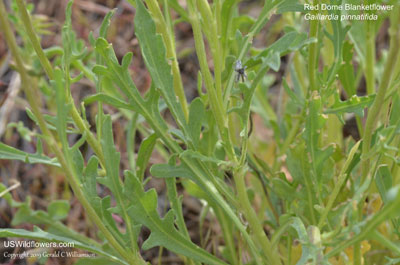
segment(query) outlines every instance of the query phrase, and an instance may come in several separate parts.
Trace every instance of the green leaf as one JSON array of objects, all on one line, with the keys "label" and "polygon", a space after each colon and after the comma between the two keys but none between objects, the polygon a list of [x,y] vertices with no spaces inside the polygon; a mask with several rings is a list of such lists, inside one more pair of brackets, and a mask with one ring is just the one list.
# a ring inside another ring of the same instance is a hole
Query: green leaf
[{"label": "green leaf", "polygon": [[120,153],[116,151],[113,138],[111,116],[109,115],[104,115],[101,144],[104,155],[105,161],[106,176],[102,178],[97,178],[98,182],[108,187],[115,197],[117,204],[115,208],[111,208],[111,197],[107,196],[101,200],[101,210],[104,220],[112,230],[112,233],[122,242],[128,245],[130,240],[133,244],[137,243],[131,241],[135,240],[134,232],[131,225],[129,225],[124,239],[122,234],[117,227],[116,223],[111,214],[112,213],[117,213],[123,218],[126,224],[131,224],[129,217],[127,216],[126,207],[127,202],[124,197],[123,184],[119,176],[120,158]]},{"label": "green leaf", "polygon": [[227,1],[223,1],[221,13],[221,15],[222,23],[221,21],[222,27],[221,41],[224,46],[225,46],[228,40],[231,36],[230,35],[234,32],[232,29],[232,23],[233,13],[238,2],[237,0],[225,0]]},{"label": "green leaf", "polygon": [[361,97],[354,95],[348,100],[346,101],[341,101],[339,97],[339,94],[335,94],[336,100],[335,98],[335,102],[331,107],[324,111],[324,113],[329,114],[336,114],[340,116],[344,114],[345,113],[354,113],[362,118],[364,114],[364,109],[370,106],[373,102],[375,98],[375,94],[367,96],[361,96]]},{"label": "green leaf", "polygon": [[[50,129],[51,130],[56,130],[57,118],[57,117],[45,114],[46,115],[43,115],[46,122],[46,127]],[[28,117],[38,125],[38,121],[37,118],[29,108],[26,108],[25,110]],[[68,127],[66,131],[68,134],[75,133],[73,134],[79,133],[79,130],[75,128],[71,127]],[[67,122],[68,124],[73,126],[73,121],[71,117],[67,117]]]},{"label": "green leaf", "polygon": [[287,83],[287,82],[284,78],[283,80],[283,86],[286,92],[289,96],[293,103],[299,106],[303,107],[304,105],[305,104],[303,95],[298,93],[293,92],[292,90]]},{"label": "green leaf", "polygon": [[64,200],[55,200],[57,201],[52,201],[48,206],[48,213],[50,217],[54,220],[62,220],[66,218],[69,212],[70,208],[70,204],[68,201]]},{"label": "green leaf", "polygon": [[151,167],[150,172],[152,175],[157,177],[164,178],[175,178],[177,177],[188,178],[194,181],[195,181],[189,169],[183,165],[179,165],[161,164],[156,164]]},{"label": "green leaf", "polygon": [[304,157],[304,153],[306,153],[304,141],[301,141],[300,143],[296,145],[293,149],[289,149],[287,153],[287,157],[286,161],[288,169],[294,181],[304,184],[304,174],[305,174],[309,173],[309,169],[310,165],[307,161],[303,161],[308,159]]},{"label": "green leaf", "polygon": [[400,97],[398,93],[396,93],[392,98],[392,111],[390,117],[390,125],[395,125],[399,126],[400,120],[400,116],[398,112],[393,110],[399,110],[400,108]]},{"label": "green leaf", "polygon": [[26,141],[30,142],[32,137],[30,136],[33,135],[33,132],[31,131],[26,127],[24,125],[22,121],[17,122],[19,123],[10,122],[12,123],[7,124],[7,128],[11,128],[15,127],[22,138]]},{"label": "green leaf", "polygon": [[0,159],[9,160],[17,160],[22,161],[26,163],[32,164],[36,163],[45,164],[53,166],[60,167],[60,165],[57,160],[56,158],[52,158],[39,154],[32,154],[22,151],[19,150],[0,142]]},{"label": "green leaf", "polygon": [[[331,41],[334,47],[334,54],[335,60],[329,70],[329,75],[327,76],[326,83],[327,87],[330,87],[332,83],[336,80],[337,73],[340,69],[342,65],[342,60],[343,48],[345,41],[346,35],[350,28],[351,28],[351,24],[343,27],[341,21],[331,20],[332,34],[325,30],[324,32]],[[328,12],[331,14],[335,14],[339,16],[341,15],[341,10],[329,10]],[[342,0],[340,0],[336,3],[341,6]]]},{"label": "green leaf", "polygon": [[[129,72],[120,66],[118,60],[112,47],[103,37],[96,40],[96,50],[103,58],[107,66],[103,74],[109,75],[110,79],[114,82],[129,99],[129,101],[136,105],[141,115],[145,118],[147,122],[170,150],[175,153],[180,153],[183,149],[168,134],[168,125],[160,114],[158,104],[159,94],[155,88],[156,84],[150,88],[145,101],[142,97],[131,78]],[[241,232],[248,243],[254,255],[256,248],[253,242],[249,236],[245,228],[230,206],[219,193],[217,189],[210,183],[209,179],[214,179],[215,177],[206,167],[198,161],[191,159],[182,157],[182,163],[188,167],[196,183],[209,193],[211,198],[217,203],[229,218]],[[183,134],[189,138],[190,134],[186,128]],[[142,9],[145,9],[141,3]]]},{"label": "green leaf", "polygon": [[[53,214],[51,215],[41,210],[34,211],[30,207],[30,198],[28,197],[26,201],[22,203],[14,201],[9,197],[5,197],[11,207],[15,207],[19,209],[17,211],[14,215],[11,224],[12,226],[16,226],[24,223],[28,223],[38,225],[46,225],[49,232],[54,231],[51,233],[61,236],[70,238],[96,247],[100,247],[100,244],[93,240],[69,228],[59,221],[58,222],[59,216],[65,215],[65,205],[61,206],[64,208],[61,213],[58,209],[52,209]],[[57,204],[53,206],[57,206],[58,202]],[[1,191],[1,184],[0,189]]]},{"label": "green leaf", "polygon": [[126,53],[123,57],[121,65],[124,70],[127,70],[128,69],[133,57],[133,53],[131,52],[127,52],[129,53]]},{"label": "green leaf", "polygon": [[127,243],[123,238],[123,234],[120,232],[112,215],[112,210],[114,210],[114,212],[119,210],[120,209],[112,208],[111,205],[111,197],[109,196],[105,196],[107,197],[102,198],[100,202],[100,208],[101,206],[100,212],[101,210],[100,215],[105,225],[110,231],[117,240],[123,245]]},{"label": "green leaf", "polygon": [[107,37],[107,32],[109,27],[111,23],[111,20],[116,10],[117,9],[112,9],[114,10],[109,11],[104,18],[100,27],[99,34],[100,37],[105,38]]},{"label": "green leaf", "polygon": [[290,202],[291,201],[298,197],[298,193],[297,193],[295,188],[291,186],[288,182],[277,177],[278,178],[274,178],[271,180],[273,188],[274,193],[275,193],[280,197]]},{"label": "green leaf", "polygon": [[126,109],[136,111],[138,110],[131,104],[129,104],[119,99],[108,95],[104,93],[98,93],[87,97],[83,100],[85,104],[90,104],[94,102],[101,102],[106,103],[117,108]]},{"label": "green leaf", "polygon": [[254,24],[255,20],[252,16],[246,15],[241,15],[233,18],[231,23],[232,23],[231,27],[239,30],[242,32],[248,32],[250,29]]},{"label": "green leaf", "polygon": [[300,218],[293,216],[291,225],[296,231],[298,235],[300,242],[302,246],[302,254],[300,258],[295,265],[304,265],[312,263],[310,264],[317,264],[326,265],[330,264],[327,259],[323,257],[323,249],[321,243],[321,238],[320,233],[318,228],[314,226],[309,226],[307,230],[304,225]]},{"label": "green leaf", "polygon": [[144,111],[147,109],[144,101],[135,85],[130,77],[128,70],[123,68],[119,63],[111,44],[110,44],[103,38],[97,38],[95,45],[95,49],[98,54],[102,56],[107,66],[97,65],[93,68],[94,73],[100,77],[107,77],[107,80],[114,82],[129,99],[134,102],[134,106],[137,107],[137,111],[146,117]]},{"label": "green leaf", "polygon": [[97,157],[93,156],[92,156],[88,162],[86,167],[84,170],[83,174],[82,183],[84,191],[84,193],[90,203],[98,215],[101,215],[101,200],[99,196],[97,195],[96,180],[98,177],[98,165],[99,163]]},{"label": "green leaf", "polygon": [[195,147],[197,148],[199,144],[201,129],[202,125],[205,115],[205,108],[203,103],[201,99],[200,98],[196,98],[191,102],[189,112],[189,124],[188,124],[192,140]]},{"label": "green leaf", "polygon": [[[334,49],[335,58],[337,58],[337,60],[341,61],[341,59],[344,41],[347,33],[349,31],[350,27],[349,25],[343,27],[341,21],[333,20],[330,21],[330,22],[332,26],[333,34],[329,34],[326,30],[325,33],[332,42]],[[341,11],[339,10],[329,10],[329,13],[340,15]],[[336,3],[340,5],[342,2],[342,0],[340,0]]]},{"label": "green leaf", "polygon": [[400,258],[395,258],[393,259],[388,257],[384,257],[388,260],[387,264],[386,262],[385,265],[395,265],[400,263]]},{"label": "green leaf", "polygon": [[310,43],[316,42],[316,40],[308,38],[307,34],[303,33],[299,33],[293,29],[287,33],[268,47],[246,62],[246,66],[253,67],[261,63],[263,58],[267,58],[268,62],[272,70],[278,71],[280,64],[280,57],[292,51],[295,51],[300,49],[306,45]]},{"label": "green leaf", "polygon": [[[202,189],[210,194],[206,199],[218,203],[221,207],[225,207],[224,211],[228,214],[230,214],[231,209],[229,205],[222,199],[219,193],[220,192],[231,202],[236,202],[230,190],[228,190],[226,186],[220,183],[219,179],[215,178],[210,172],[208,167],[196,161],[192,158],[190,158],[190,155],[199,156],[199,154],[195,153],[190,150],[186,150],[188,155],[181,155],[181,160],[186,161],[191,160],[192,166],[196,164],[196,175],[193,171],[186,163],[181,163],[180,165],[162,164],[156,164],[151,167],[150,172],[153,176],[163,178],[175,178],[179,177],[188,179],[194,182]],[[198,174],[203,174],[211,176],[207,181],[205,181],[198,177]],[[239,223],[235,223],[239,229],[243,228]],[[231,216],[230,217],[233,221],[237,222],[238,220]],[[193,189],[191,190],[199,195],[203,195]],[[208,158],[203,156],[206,161]],[[209,161],[212,162],[220,161],[218,160],[214,161]]]},{"label": "green leaf", "polygon": [[189,240],[190,240],[190,238],[184,219],[182,208],[182,203],[183,195],[179,196],[177,190],[176,183],[176,179],[174,178],[169,178],[165,180],[167,188],[167,194],[170,204],[171,208],[175,214],[177,226],[179,231],[182,235]]},{"label": "green leaf", "polygon": [[334,169],[333,165],[330,169],[329,157],[330,158],[334,152],[335,149],[334,149],[333,145],[331,145],[322,150],[319,150],[314,162],[315,163],[316,173],[317,176],[321,176],[317,179],[319,183],[320,182],[322,181],[323,172],[327,170],[333,173]]},{"label": "green leaf", "polygon": [[137,158],[136,167],[136,173],[138,178],[142,181],[143,181],[145,171],[150,158],[158,138],[156,134],[153,134],[143,140],[139,149]]},{"label": "green leaf", "polygon": [[227,264],[194,244],[177,231],[174,225],[174,215],[172,211],[168,212],[162,220],[157,211],[157,193],[153,188],[145,193],[139,179],[130,172],[126,171],[126,187],[127,197],[131,199],[133,203],[131,207],[128,209],[128,213],[135,222],[143,225],[149,228],[151,232],[150,236],[143,244],[143,249],[145,250],[157,246],[162,246],[172,251],[206,264],[213,264],[220,265]]},{"label": "green leaf", "polygon": [[133,106],[137,112],[141,114],[157,133],[159,137],[162,137],[164,133],[168,128],[167,124],[161,116],[158,103],[159,101],[159,94],[153,85],[151,86],[149,91],[146,96],[146,100],[143,99],[137,88],[131,78],[128,70],[123,68],[119,63],[111,44],[109,44],[104,38],[98,38],[96,41],[96,50],[103,58],[107,66],[95,66],[102,70],[95,73],[101,76],[107,76],[107,80],[114,82],[129,99],[129,104]]},{"label": "green leaf", "polygon": [[315,161],[316,163],[317,154],[319,150],[318,145],[318,141],[320,134],[321,130],[323,127],[327,119],[322,113],[322,105],[321,98],[315,90],[310,101],[309,106],[308,114],[306,118],[306,123],[304,135],[307,145],[307,151],[311,154],[311,158],[314,163],[314,166],[316,166]]},{"label": "green leaf", "polygon": [[201,153],[191,150],[185,150],[179,155],[182,157],[187,157],[194,158],[200,160],[204,162],[210,162],[215,164],[218,166],[223,166],[230,167],[234,166],[230,162],[218,159],[211,156],[206,156],[201,154]]},{"label": "green leaf", "polygon": [[171,68],[166,59],[166,50],[161,36],[156,33],[156,26],[151,16],[141,0],[136,0],[137,7],[137,11],[134,22],[135,24],[135,33],[139,41],[142,55],[153,82],[156,88],[159,89],[167,104],[169,109],[180,127],[181,127],[185,134],[189,136],[186,120],[183,111],[182,107],[178,101],[174,90],[173,79],[171,72]]},{"label": "green leaf", "polygon": [[65,237],[56,235],[46,232],[35,226],[33,230],[34,231],[30,231],[22,229],[0,229],[0,238],[12,237],[16,237],[27,238],[37,240],[43,242],[57,242],[72,243],[76,249],[77,248],[95,253],[105,257],[114,262],[118,262],[120,264],[127,264],[127,263],[112,255],[96,247],[89,245],[83,243],[70,238]]},{"label": "green leaf", "polygon": [[66,131],[67,127],[66,123],[69,111],[69,105],[67,104],[65,86],[65,81],[63,77],[63,73],[58,67],[54,71],[54,78],[51,82],[56,92],[57,113],[56,126],[57,132],[61,142],[65,153],[66,153],[69,147]]},{"label": "green leaf", "polygon": [[271,52],[273,53],[269,53],[267,58],[266,59],[268,63],[267,63],[270,68],[275,71],[279,71],[280,65],[280,53],[278,52]]},{"label": "green leaf", "polygon": [[343,44],[343,63],[339,70],[339,78],[343,86],[343,87],[347,94],[350,97],[356,94],[355,79],[353,61],[353,47],[354,45],[347,41]]},{"label": "green leaf", "polygon": [[304,6],[301,4],[300,4],[298,0],[285,0],[278,6],[277,13],[280,14],[281,14],[285,12],[304,12]]},{"label": "green leaf", "polygon": [[387,165],[381,165],[378,169],[375,176],[375,182],[377,186],[379,192],[384,203],[385,205],[388,201],[387,194],[390,189],[392,188],[392,176],[389,169]]},{"label": "green leaf", "polygon": [[43,224],[45,220],[51,220],[51,219],[47,213],[41,210],[36,211],[32,210],[29,206],[30,202],[30,198],[27,198],[27,201],[26,201],[19,206],[17,211],[14,215],[11,224],[14,226],[16,226],[23,223],[28,222],[32,224]]},{"label": "green leaf", "polygon": [[101,183],[109,188],[115,196],[118,193],[122,192],[122,186],[121,181],[119,177],[120,153],[116,151],[113,138],[111,118],[109,114],[104,117],[102,132],[102,137],[101,141],[102,149],[104,153],[105,160],[106,176],[103,178],[101,178]]}]

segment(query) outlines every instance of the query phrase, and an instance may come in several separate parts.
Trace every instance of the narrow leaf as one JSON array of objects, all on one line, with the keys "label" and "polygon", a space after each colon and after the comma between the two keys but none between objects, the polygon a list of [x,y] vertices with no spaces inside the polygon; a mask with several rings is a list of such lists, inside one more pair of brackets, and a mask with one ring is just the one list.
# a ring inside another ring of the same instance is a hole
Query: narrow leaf
[{"label": "narrow leaf", "polygon": [[58,163],[56,158],[51,158],[43,155],[37,154],[32,154],[22,151],[19,150],[0,142],[0,159],[11,160],[17,160],[32,164],[36,163],[45,164],[53,166],[60,167],[60,164]]},{"label": "narrow leaf", "polygon": [[139,41],[142,53],[145,63],[154,83],[156,88],[159,88],[169,108],[175,119],[180,126],[184,130],[185,134],[189,135],[188,132],[186,120],[181,106],[177,99],[173,85],[173,78],[171,72],[171,68],[166,59],[166,50],[161,36],[156,33],[156,26],[151,16],[141,0],[136,0],[137,10],[134,22],[135,22],[135,33]]},{"label": "narrow leaf", "polygon": [[157,138],[157,134],[153,134],[143,140],[139,149],[138,156],[136,164],[137,176],[141,181],[143,181],[144,175],[147,165],[152,153],[156,143]]},{"label": "narrow leaf", "polygon": [[382,199],[382,201],[386,204],[388,201],[387,195],[388,191],[392,188],[392,176],[389,169],[387,165],[383,165],[378,168],[375,178],[375,182]]}]

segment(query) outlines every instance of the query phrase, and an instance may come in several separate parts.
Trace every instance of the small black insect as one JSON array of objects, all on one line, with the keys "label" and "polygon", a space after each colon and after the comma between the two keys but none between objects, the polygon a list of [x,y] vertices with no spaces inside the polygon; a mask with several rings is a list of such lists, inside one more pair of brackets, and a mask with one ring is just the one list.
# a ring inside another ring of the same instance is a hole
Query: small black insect
[{"label": "small black insect", "polygon": [[245,68],[246,70],[247,66],[244,66],[243,68],[241,60],[237,60],[235,66],[235,71],[237,72],[236,81],[236,82],[240,82],[239,81],[241,77],[242,81],[243,83],[247,77],[246,73],[245,72]]}]

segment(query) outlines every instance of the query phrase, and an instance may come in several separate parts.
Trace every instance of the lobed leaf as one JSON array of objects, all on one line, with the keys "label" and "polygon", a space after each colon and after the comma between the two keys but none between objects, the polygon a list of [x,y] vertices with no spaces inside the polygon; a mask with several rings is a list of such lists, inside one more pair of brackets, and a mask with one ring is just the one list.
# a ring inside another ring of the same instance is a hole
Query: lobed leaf
[{"label": "lobed leaf", "polygon": [[157,211],[157,192],[153,189],[145,192],[138,178],[134,176],[131,172],[127,171],[125,184],[127,187],[126,192],[126,196],[130,198],[133,202],[132,206],[128,208],[128,213],[135,222],[142,224],[150,229],[151,233],[149,238],[144,243],[142,248],[146,250],[156,246],[162,246],[172,251],[183,255],[203,263],[210,264],[222,265],[227,263],[220,260],[206,251],[194,244],[183,236],[174,226],[174,213],[170,210],[163,219],[160,218]]},{"label": "lobed leaf", "polygon": [[364,113],[364,109],[370,106],[373,102],[375,98],[375,94],[366,96],[361,96],[361,97],[354,95],[348,100],[346,101],[341,101],[338,94],[336,94],[335,97],[335,102],[331,107],[324,111],[324,113],[329,114],[336,114],[340,117],[345,113],[354,113],[359,116],[363,117]]},{"label": "lobed leaf", "polygon": [[161,36],[156,33],[156,27],[154,21],[142,2],[142,0],[136,0],[137,11],[134,22],[135,22],[135,33],[139,41],[142,55],[153,82],[156,88],[159,89],[167,104],[169,109],[177,122],[187,136],[190,136],[189,131],[182,107],[178,101],[174,90],[173,79],[171,72],[171,68],[166,59],[166,50]]}]

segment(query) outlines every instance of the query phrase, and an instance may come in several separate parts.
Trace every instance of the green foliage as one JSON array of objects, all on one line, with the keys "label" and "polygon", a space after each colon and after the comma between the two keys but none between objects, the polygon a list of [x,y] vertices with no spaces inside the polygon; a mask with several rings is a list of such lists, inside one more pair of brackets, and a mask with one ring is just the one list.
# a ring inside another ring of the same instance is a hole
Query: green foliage
[{"label": "green foliage", "polygon": [[15,160],[24,161],[22,162],[29,163],[37,163],[46,164],[54,166],[59,166],[59,164],[56,159],[48,157],[40,153],[30,154],[16,149],[12,147],[0,142],[0,159]]},{"label": "green foliage", "polygon": [[[15,60],[30,107],[25,112],[40,130],[31,130],[21,123],[9,124],[8,129],[15,128],[24,140],[31,142],[37,137],[36,153],[27,153],[0,142],[0,159],[44,164],[64,173],[72,191],[84,208],[88,219],[98,228],[97,239],[91,239],[72,230],[65,223],[72,205],[62,195],[49,203],[46,211],[32,209],[30,197],[24,202],[15,201],[4,184],[0,184],[0,194],[15,211],[12,226],[28,223],[41,226],[32,231],[9,228],[0,229],[0,237],[22,237],[48,242],[73,242],[75,247],[98,254],[95,259],[79,259],[76,264],[147,264],[142,254],[153,247],[164,248],[178,255],[185,264],[271,264],[363,264],[396,264],[399,253],[399,192],[400,97],[398,88],[400,57],[399,5],[390,15],[390,50],[380,65],[374,63],[375,36],[386,29],[381,20],[372,28],[371,23],[330,21],[305,21],[302,2],[289,0],[266,1],[257,18],[243,13],[236,0],[214,1],[188,0],[186,8],[179,1],[129,0],[135,9],[135,33],[146,68],[151,78],[151,84],[147,91],[139,90],[132,79],[131,62],[140,56],[129,52],[119,59],[106,36],[115,11],[106,14],[97,36],[90,34],[88,48],[72,29],[72,1],[67,5],[65,22],[62,28],[62,45],[42,50],[37,33],[45,34],[45,24],[31,24],[32,7],[27,8],[22,0],[16,0],[9,18],[23,42],[18,48],[9,21],[1,16],[0,25]],[[183,86],[176,53],[175,25],[183,22],[192,25],[196,53],[201,69],[197,76],[198,95],[188,104],[178,88]],[[194,243],[185,220],[183,205],[186,196],[196,197],[203,205],[200,220],[201,247]],[[129,168],[123,162],[125,149],[120,149],[114,141],[113,124],[116,118],[128,120],[126,131]],[[71,85],[83,79],[93,82],[97,92],[87,96],[78,109],[71,94]],[[215,249],[205,249],[202,227],[208,213],[221,235],[212,235]],[[350,114],[355,114],[359,139],[344,138],[342,130]],[[146,189],[152,175],[166,183],[166,196],[158,196],[156,189]],[[41,107],[30,91],[42,92],[47,105]],[[86,121],[86,109],[89,105],[97,110],[96,117]],[[264,48],[252,48],[252,40],[268,39]],[[363,77],[367,83],[367,95],[359,95]],[[165,214],[158,212],[162,200],[167,200],[168,208]],[[150,230],[150,236],[140,241],[142,227]],[[165,161],[153,165],[152,156],[157,153]],[[112,106],[117,115],[105,114],[104,105]],[[137,133],[143,138],[137,152],[134,144]],[[367,256],[362,252],[361,245],[374,248]],[[245,71],[248,78],[236,80],[239,71]],[[244,69],[234,69],[239,59]],[[110,193],[105,196],[99,193],[100,187]],[[83,146],[94,151],[82,154]],[[72,135],[78,135],[79,140],[71,143]],[[337,10],[326,13],[342,14]],[[273,13],[282,14],[271,19]],[[6,11],[0,3],[1,13]]]},{"label": "green foliage", "polygon": [[125,186],[127,194],[126,195],[131,198],[133,205],[128,210],[130,217],[136,222],[147,226],[152,231],[150,236],[144,243],[142,248],[146,250],[155,246],[162,246],[175,252],[189,257],[207,264],[226,264],[184,238],[183,235],[178,232],[174,226],[174,214],[172,210],[168,212],[162,220],[157,213],[157,195],[154,189],[144,192],[141,184],[137,178],[129,171],[126,174],[126,179]]}]

